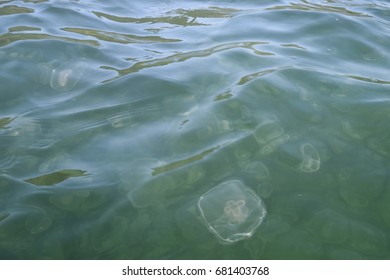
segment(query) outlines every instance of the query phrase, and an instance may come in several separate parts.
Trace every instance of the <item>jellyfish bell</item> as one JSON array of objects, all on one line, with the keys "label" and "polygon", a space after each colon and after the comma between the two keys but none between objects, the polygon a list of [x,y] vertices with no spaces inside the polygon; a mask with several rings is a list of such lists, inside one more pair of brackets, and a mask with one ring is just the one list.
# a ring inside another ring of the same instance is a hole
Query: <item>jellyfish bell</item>
[{"label": "jellyfish bell", "polygon": [[229,244],[245,239],[250,238],[254,233],[257,228],[263,221],[267,212],[263,202],[253,191],[238,180],[233,180],[224,182],[211,189],[201,196],[198,201],[198,208],[204,223],[210,232],[214,234],[220,243]]},{"label": "jellyfish bell", "polygon": [[258,181],[263,181],[267,179],[270,175],[270,173],[267,167],[262,162],[258,161],[254,161],[249,163],[244,166],[244,171],[246,175],[246,177],[249,177],[254,179]]},{"label": "jellyfish bell", "polygon": [[303,157],[303,161],[301,163],[300,169],[304,172],[313,172],[317,171],[320,167],[320,161],[321,161],[318,153],[316,149],[310,143],[306,143],[301,146],[301,152]]},{"label": "jellyfish bell", "polygon": [[279,120],[275,115],[269,114],[265,114],[267,115],[263,115],[261,120],[259,124],[256,128],[254,132],[254,136],[256,140],[259,144],[263,145],[282,136],[284,134],[284,130],[281,125]]},{"label": "jellyfish bell", "polygon": [[86,67],[86,63],[82,61],[72,63],[64,63],[53,69],[51,74],[50,81],[50,86],[54,89],[58,91],[65,92],[70,90],[74,88],[84,74]]}]

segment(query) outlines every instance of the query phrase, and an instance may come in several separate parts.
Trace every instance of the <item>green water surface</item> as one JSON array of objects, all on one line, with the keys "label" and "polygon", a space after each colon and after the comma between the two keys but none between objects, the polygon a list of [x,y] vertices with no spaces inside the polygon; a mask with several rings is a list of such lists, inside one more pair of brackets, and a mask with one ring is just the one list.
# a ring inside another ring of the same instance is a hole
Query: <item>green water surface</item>
[{"label": "green water surface", "polygon": [[[10,1],[0,2],[0,259],[390,259],[390,5],[389,1],[243,0],[194,0],[76,1],[38,0]],[[252,204],[259,196],[266,209],[266,216],[246,238],[227,244],[221,241],[204,218],[224,214],[224,209],[199,209],[199,199],[219,205],[226,199],[241,215],[229,218],[229,232],[238,231],[238,225],[254,213],[243,196],[231,197],[215,187],[231,180],[240,182],[252,197]]]}]

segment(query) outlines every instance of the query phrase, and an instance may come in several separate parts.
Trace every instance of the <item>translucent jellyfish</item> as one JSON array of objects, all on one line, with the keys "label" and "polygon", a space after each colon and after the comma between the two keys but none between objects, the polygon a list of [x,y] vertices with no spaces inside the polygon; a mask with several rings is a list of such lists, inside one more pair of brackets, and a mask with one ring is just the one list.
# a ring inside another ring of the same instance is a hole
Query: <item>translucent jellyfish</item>
[{"label": "translucent jellyfish", "polygon": [[342,128],[346,135],[352,138],[352,139],[361,140],[368,136],[370,133],[367,129],[366,131],[357,125],[352,123],[351,122],[347,120],[342,120],[344,121],[341,121]]},{"label": "translucent jellyfish", "polygon": [[262,162],[258,161],[254,161],[249,163],[244,166],[244,172],[250,176],[258,181],[260,181],[264,180],[269,177],[270,174],[268,169]]},{"label": "translucent jellyfish", "polygon": [[190,185],[191,185],[198,182],[204,178],[206,173],[206,170],[199,165],[191,165],[193,166],[189,166],[186,171],[186,183]]},{"label": "translucent jellyfish", "polygon": [[263,240],[259,238],[253,238],[245,242],[244,246],[243,246],[248,253],[251,259],[262,259],[262,255],[264,252],[267,243]]},{"label": "translucent jellyfish", "polygon": [[244,147],[239,146],[234,152],[235,156],[239,162],[246,162],[252,157],[252,153]]},{"label": "translucent jellyfish", "polygon": [[311,144],[307,143],[306,143],[301,146],[301,151],[303,158],[303,160],[300,165],[300,169],[304,172],[313,172],[317,171],[320,167],[320,158],[317,151],[316,150]]},{"label": "translucent jellyfish", "polygon": [[261,148],[260,153],[261,155],[265,155],[270,154],[276,150],[277,147],[287,142],[290,138],[291,137],[287,134],[283,134],[282,136],[271,141],[266,144]]},{"label": "translucent jellyfish", "polygon": [[328,209],[324,209],[314,213],[308,220],[305,224],[307,231],[323,240],[328,243],[332,243],[336,244],[340,243],[344,243],[347,241],[349,234],[349,220],[342,215],[332,210]]},{"label": "translucent jellyfish", "polygon": [[54,89],[58,91],[62,91],[63,92],[71,90],[79,81],[83,75],[85,71],[86,65],[84,62],[80,62],[73,64],[63,64],[56,68],[52,70],[50,81],[50,86]]},{"label": "translucent jellyfish", "polygon": [[[196,136],[201,140],[209,139],[218,135],[225,134],[227,134],[235,130],[232,122],[230,120],[224,119],[220,116],[214,114],[204,113],[202,116],[201,122],[199,123],[199,127],[196,131]],[[200,123],[204,121],[204,124]]]},{"label": "translucent jellyfish", "polygon": [[256,138],[257,142],[261,144],[265,144],[283,135],[284,131],[285,130],[281,127],[279,119],[276,116],[272,115],[265,115],[260,123],[257,127],[254,133],[254,137]]},{"label": "translucent jellyfish", "polygon": [[113,128],[116,128],[129,127],[135,124],[132,118],[132,116],[128,115],[118,115],[120,116],[116,116],[109,119],[108,121]]},{"label": "translucent jellyfish", "polygon": [[281,125],[279,120],[276,116],[272,115],[264,115],[261,121],[254,131],[254,136],[256,140],[261,146],[260,152],[260,156],[267,155],[272,153],[281,145],[289,141],[290,137],[289,135],[284,133],[284,130]]},{"label": "translucent jellyfish", "polygon": [[263,221],[267,212],[264,204],[260,198],[250,189],[237,180],[232,180],[220,184],[210,190],[199,198],[198,205],[201,215],[208,229],[215,235],[219,242],[226,244],[232,243],[249,238],[253,235],[256,229]]},{"label": "translucent jellyfish", "polygon": [[70,211],[80,211],[80,209],[84,207],[88,207],[87,203],[86,202],[90,195],[90,191],[88,190],[84,190],[80,189],[82,190],[76,190],[64,192],[57,192],[53,194],[50,198],[50,202],[54,205],[60,209]]},{"label": "translucent jellyfish", "polygon": [[257,186],[257,190],[256,190],[259,196],[263,198],[267,198],[270,197],[270,196],[274,190],[274,187],[270,180],[266,180],[268,181],[262,182]]}]

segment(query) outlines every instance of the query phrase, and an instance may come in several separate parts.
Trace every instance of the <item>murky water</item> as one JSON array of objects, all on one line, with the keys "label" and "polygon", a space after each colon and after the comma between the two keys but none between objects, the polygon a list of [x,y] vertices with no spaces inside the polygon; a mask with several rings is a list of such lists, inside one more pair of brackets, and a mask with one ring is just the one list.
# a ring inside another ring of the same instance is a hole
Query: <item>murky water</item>
[{"label": "murky water", "polygon": [[390,259],[390,3],[386,1],[311,1],[307,0],[275,1],[235,0],[209,1],[144,0],[140,1],[65,1],[26,0],[0,2],[0,258],[5,259]]}]

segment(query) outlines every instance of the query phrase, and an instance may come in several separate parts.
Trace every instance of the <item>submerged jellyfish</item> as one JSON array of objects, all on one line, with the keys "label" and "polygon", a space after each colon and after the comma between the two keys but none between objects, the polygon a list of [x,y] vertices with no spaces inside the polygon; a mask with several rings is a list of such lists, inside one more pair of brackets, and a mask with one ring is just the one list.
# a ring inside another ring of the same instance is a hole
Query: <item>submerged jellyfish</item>
[{"label": "submerged jellyfish", "polygon": [[282,136],[284,134],[284,130],[281,125],[279,120],[276,116],[272,115],[265,115],[262,119],[258,126],[256,128],[254,132],[254,136],[256,140],[258,143],[263,145]]},{"label": "submerged jellyfish", "polygon": [[277,147],[289,141],[290,137],[287,133],[286,135],[279,119],[274,115],[270,114],[271,115],[264,115],[258,126],[256,128],[254,132],[254,136],[257,142],[262,146],[260,152],[261,155],[267,155],[275,151]]},{"label": "submerged jellyfish", "polygon": [[56,68],[52,70],[50,81],[50,86],[54,89],[58,91],[68,91],[72,89],[79,81],[83,75],[86,67],[86,64],[83,62],[79,62],[74,64],[63,64]]},{"label": "submerged jellyfish", "polygon": [[257,181],[263,181],[269,177],[270,173],[268,169],[262,162],[258,161],[254,161],[249,163],[244,166],[244,171],[249,178],[252,178],[256,180]]},{"label": "submerged jellyfish", "polygon": [[317,151],[316,150],[311,144],[307,143],[306,143],[301,146],[301,152],[303,157],[303,161],[301,162],[300,169],[304,172],[313,172],[317,171],[320,167],[320,158]]},{"label": "submerged jellyfish", "polygon": [[220,184],[210,190],[200,197],[198,203],[198,207],[206,226],[217,238],[219,242],[226,244],[233,243],[251,237],[255,231],[257,227],[261,224],[265,217],[267,212],[264,204],[260,198],[250,189],[242,184],[240,180],[232,180]]}]

